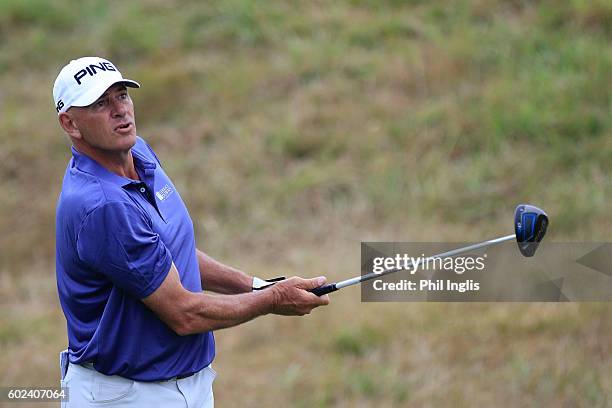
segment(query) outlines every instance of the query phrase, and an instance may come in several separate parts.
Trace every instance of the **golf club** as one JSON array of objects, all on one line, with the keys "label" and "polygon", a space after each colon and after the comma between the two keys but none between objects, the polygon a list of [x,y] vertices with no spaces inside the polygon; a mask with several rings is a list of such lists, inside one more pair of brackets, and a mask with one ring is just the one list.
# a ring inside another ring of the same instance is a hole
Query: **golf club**
[{"label": "golf club", "polygon": [[[523,256],[530,257],[534,255],[539,243],[543,239],[549,223],[547,214],[541,209],[535,206],[527,204],[520,204],[515,208],[514,219],[515,234],[501,237],[434,255],[427,258],[419,258],[418,262],[412,265],[413,268],[417,267],[421,262],[437,258],[444,258],[454,256],[477,249],[486,247],[516,239],[519,250]],[[395,268],[382,271],[379,273],[369,273],[335,283],[323,285],[309,291],[319,296],[333,292],[343,288],[364,282],[369,280],[400,271],[406,270],[406,268]]]}]

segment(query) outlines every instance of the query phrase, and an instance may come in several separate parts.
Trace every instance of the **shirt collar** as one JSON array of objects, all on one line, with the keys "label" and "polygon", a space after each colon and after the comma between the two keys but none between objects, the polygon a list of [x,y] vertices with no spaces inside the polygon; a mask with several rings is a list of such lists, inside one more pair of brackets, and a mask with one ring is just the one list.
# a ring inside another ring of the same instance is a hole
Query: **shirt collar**
[{"label": "shirt collar", "polygon": [[[78,151],[73,145],[71,148],[74,166],[80,170],[106,181],[122,187],[136,183],[140,183],[140,181],[120,176],[110,171],[93,159],[85,154]],[[156,168],[156,164],[148,160],[141,154],[132,149],[131,152],[134,159],[134,166],[146,173],[148,173]]]}]

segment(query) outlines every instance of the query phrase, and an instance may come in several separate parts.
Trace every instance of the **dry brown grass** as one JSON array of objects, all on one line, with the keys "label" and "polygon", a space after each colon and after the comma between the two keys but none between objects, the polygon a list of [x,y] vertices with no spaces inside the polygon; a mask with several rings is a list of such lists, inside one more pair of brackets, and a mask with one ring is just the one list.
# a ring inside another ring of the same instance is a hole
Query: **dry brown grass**
[{"label": "dry brown grass", "polygon": [[[58,305],[54,279],[54,206],[68,155],[68,144],[56,125],[49,89],[59,67],[77,55],[100,54],[110,58],[144,86],[134,93],[139,132],[154,146],[189,207],[201,247],[218,258],[261,276],[326,274],[332,281],[359,273],[359,241],[470,241],[507,232],[510,214],[517,202],[535,202],[551,214],[550,240],[609,240],[612,223],[612,148],[609,81],[612,59],[609,1],[503,1],[409,2],[358,0],[347,2],[251,2],[245,1],[112,3],[29,0],[0,1],[0,230],[0,349],[0,385],[58,384],[57,354],[66,344],[65,322]],[[266,317],[237,328],[219,332],[216,393],[219,406],[609,406],[612,392],[610,357],[612,333],[609,304],[361,304],[356,287],[334,295],[332,305],[305,318]]]}]

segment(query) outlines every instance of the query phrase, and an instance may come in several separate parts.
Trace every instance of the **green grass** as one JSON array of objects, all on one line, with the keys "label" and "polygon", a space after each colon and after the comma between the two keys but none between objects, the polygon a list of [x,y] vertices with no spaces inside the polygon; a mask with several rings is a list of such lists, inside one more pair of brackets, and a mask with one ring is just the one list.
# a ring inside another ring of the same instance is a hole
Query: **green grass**
[{"label": "green grass", "polygon": [[[0,287],[2,307],[0,343],[10,357],[3,363],[0,382],[33,380],[55,382],[55,352],[64,346],[64,327],[54,291],[54,206],[69,153],[68,142],[57,126],[50,86],[60,68],[73,57],[102,54],[115,62],[126,76],[140,81],[144,87],[133,91],[139,131],[154,147],[190,209],[200,245],[215,256],[260,275],[285,274],[351,276],[358,268],[359,240],[474,240],[508,230],[510,214],[518,202],[532,202],[545,208],[551,216],[550,240],[609,240],[612,223],[612,113],[609,80],[612,69],[612,7],[609,1],[432,1],[254,2],[246,1],[110,3],[98,0],[74,1],[5,0],[0,3],[0,167],[3,197],[0,205]],[[606,406],[612,387],[608,367],[611,331],[608,305],[359,305],[353,291],[333,297],[335,304],[309,319],[266,319],[220,334],[218,398],[222,405],[247,405],[254,394],[267,406],[283,401],[296,406],[466,406],[495,404]],[[327,332],[328,322],[352,316],[350,324]],[[234,394],[235,378],[240,378],[245,393]],[[26,351],[38,346],[47,354],[32,356]],[[271,393],[260,392],[271,384],[281,384]]]}]

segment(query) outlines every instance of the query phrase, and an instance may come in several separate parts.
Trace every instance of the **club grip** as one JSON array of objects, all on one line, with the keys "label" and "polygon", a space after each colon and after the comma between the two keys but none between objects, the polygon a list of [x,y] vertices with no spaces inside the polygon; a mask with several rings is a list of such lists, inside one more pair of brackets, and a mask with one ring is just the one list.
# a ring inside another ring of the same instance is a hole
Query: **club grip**
[{"label": "club grip", "polygon": [[332,284],[328,284],[309,290],[309,291],[314,294],[318,296],[321,296],[325,294],[333,292],[338,290],[335,283],[330,283]]}]

